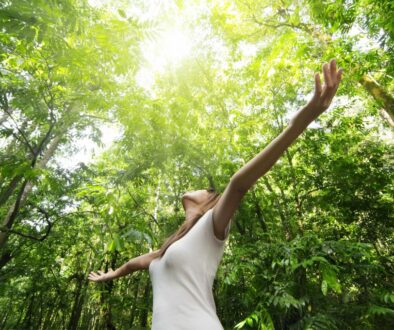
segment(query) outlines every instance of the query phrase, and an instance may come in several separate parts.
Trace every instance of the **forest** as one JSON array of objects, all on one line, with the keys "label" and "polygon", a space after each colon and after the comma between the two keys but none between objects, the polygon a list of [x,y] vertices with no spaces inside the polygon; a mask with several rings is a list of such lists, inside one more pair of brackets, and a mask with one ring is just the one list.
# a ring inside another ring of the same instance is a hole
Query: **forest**
[{"label": "forest", "polygon": [[133,258],[157,249],[186,219],[180,198],[185,191],[213,188],[222,194],[232,175],[278,136],[314,93],[314,72],[321,72],[323,63],[335,57],[344,74],[331,107],[312,122],[263,177],[248,191],[236,212],[213,287],[218,317],[226,329],[394,329],[394,4],[392,0],[211,0],[111,0],[6,0],[0,2],[0,246],[0,330],[7,329],[150,329],[152,318],[152,288],[148,270],[142,270],[109,282],[97,283],[88,280],[89,271],[115,269]]}]

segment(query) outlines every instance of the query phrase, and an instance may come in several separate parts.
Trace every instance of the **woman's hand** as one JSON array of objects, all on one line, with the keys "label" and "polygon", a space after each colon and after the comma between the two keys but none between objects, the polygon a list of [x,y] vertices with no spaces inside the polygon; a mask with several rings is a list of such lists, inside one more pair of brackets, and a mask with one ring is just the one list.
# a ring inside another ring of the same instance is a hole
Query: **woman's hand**
[{"label": "woman's hand", "polygon": [[313,98],[309,101],[305,107],[307,109],[306,113],[310,116],[309,120],[312,121],[316,118],[322,113],[327,110],[331,103],[333,98],[335,95],[342,77],[343,70],[341,67],[337,72],[336,61],[337,60],[333,59],[328,63],[324,63],[322,67],[323,71],[325,84],[322,89],[319,72],[315,74],[315,92]]},{"label": "woman's hand", "polygon": [[107,273],[101,272],[103,271],[98,271],[97,273],[93,272],[90,272],[88,279],[95,282],[101,282],[111,280],[114,276],[114,272],[111,268]]}]

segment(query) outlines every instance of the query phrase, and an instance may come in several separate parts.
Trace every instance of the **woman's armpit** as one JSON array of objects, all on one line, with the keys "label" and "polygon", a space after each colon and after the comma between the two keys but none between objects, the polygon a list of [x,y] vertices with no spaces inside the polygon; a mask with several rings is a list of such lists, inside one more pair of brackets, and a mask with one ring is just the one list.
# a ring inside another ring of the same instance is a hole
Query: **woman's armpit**
[{"label": "woman's armpit", "polygon": [[225,235],[224,239],[221,239],[216,236],[214,230],[213,213],[212,209],[210,210],[211,214],[209,218],[210,218],[211,225],[211,229],[212,235],[215,241],[221,244],[225,243],[227,240],[229,236],[230,227],[231,227],[232,220],[231,218],[225,230]]}]

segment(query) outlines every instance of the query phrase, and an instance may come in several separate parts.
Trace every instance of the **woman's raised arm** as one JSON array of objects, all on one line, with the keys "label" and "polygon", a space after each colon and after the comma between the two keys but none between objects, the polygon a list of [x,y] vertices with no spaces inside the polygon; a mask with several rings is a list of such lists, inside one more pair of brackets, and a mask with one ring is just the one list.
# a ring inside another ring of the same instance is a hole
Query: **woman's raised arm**
[{"label": "woman's raised arm", "polygon": [[99,282],[111,280],[129,274],[138,270],[148,269],[150,263],[157,255],[158,250],[139,256],[130,260],[126,263],[120,267],[115,270],[115,271],[111,269],[106,273],[102,271],[98,271],[97,273],[93,272],[89,273],[88,279],[95,282]]},{"label": "woman's raised arm", "polygon": [[315,73],[315,92],[313,97],[307,105],[297,112],[283,132],[272,141],[268,146],[233,175],[221,198],[215,206],[213,212],[214,230],[217,237],[223,238],[225,230],[231,218],[237,209],[242,198],[260,177],[270,170],[284,152],[307,127],[307,126],[330,106],[331,102],[337,91],[341,78],[343,70],[341,68],[337,71],[335,58],[328,63],[324,63],[322,67],[325,83],[322,89],[321,85],[319,73]]}]

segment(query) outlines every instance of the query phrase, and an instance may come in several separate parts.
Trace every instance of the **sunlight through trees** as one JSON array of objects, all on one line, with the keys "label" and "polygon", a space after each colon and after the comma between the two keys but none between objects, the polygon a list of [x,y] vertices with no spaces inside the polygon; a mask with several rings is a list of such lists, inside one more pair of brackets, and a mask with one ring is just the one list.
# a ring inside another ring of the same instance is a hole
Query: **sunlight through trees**
[{"label": "sunlight through trees", "polygon": [[0,215],[0,329],[150,329],[152,318],[152,293],[149,273],[146,269],[108,283],[92,283],[87,280],[90,270],[116,268],[130,259],[159,248],[186,218],[181,201],[182,192],[213,187],[222,193],[233,174],[269,144],[288,126],[292,117],[312,97],[315,72],[322,72],[322,64],[335,57],[345,74],[331,107],[314,121],[285,152],[269,172],[259,179],[243,200],[232,225],[229,241],[215,279],[213,290],[219,318],[226,329],[394,329],[393,243],[394,209],[394,7],[390,0],[205,1],[9,0],[0,3]]}]

